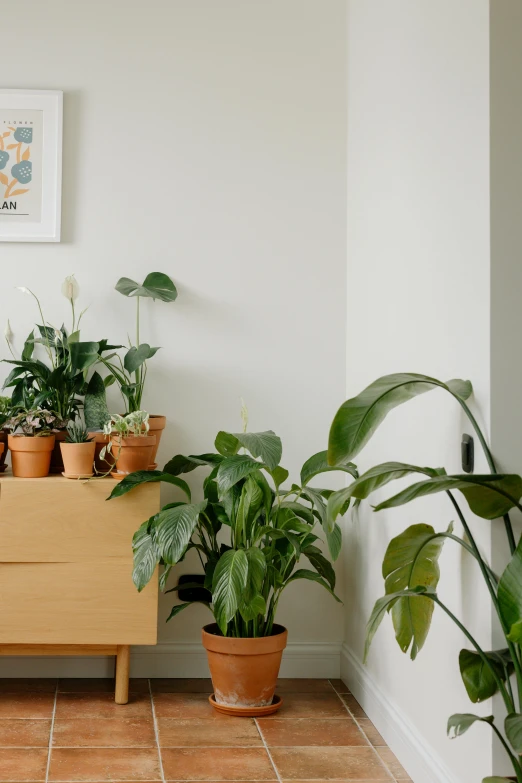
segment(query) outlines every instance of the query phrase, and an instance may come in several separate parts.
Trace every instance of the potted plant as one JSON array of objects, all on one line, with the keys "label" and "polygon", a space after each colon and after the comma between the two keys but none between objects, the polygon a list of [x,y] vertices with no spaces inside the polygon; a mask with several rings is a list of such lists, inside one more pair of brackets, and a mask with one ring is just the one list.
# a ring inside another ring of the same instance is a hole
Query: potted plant
[{"label": "potted plant", "polygon": [[[322,535],[334,561],[341,549],[341,530],[336,524],[329,533],[325,529],[326,503],[330,491],[310,487],[309,482],[319,473],[330,470],[326,462],[326,451],[315,455],[302,467],[300,485],[292,484],[290,489],[281,489],[289,474],[280,464],[282,449],[280,437],[269,431],[258,433],[219,433],[215,441],[216,453],[191,456],[176,455],[161,471],[139,472],[124,478],[112,491],[111,498],[118,497],[146,482],[162,481],[179,486],[188,501],[168,504],[156,515],[142,524],[133,539],[134,563],[133,579],[138,590],[142,590],[152,577],[158,564],[165,565],[159,584],[164,590],[171,570],[191,548],[197,550],[203,567],[205,594],[200,599],[211,611],[215,621],[203,629],[203,644],[207,650],[214,690],[211,702],[215,708],[229,713],[259,715],[276,711],[282,701],[274,695],[282,653],[287,641],[287,630],[276,623],[277,608],[282,592],[293,582],[303,579],[316,582],[336,598],[334,569],[318,544]],[[187,483],[178,476],[200,467],[211,469],[203,481],[203,502],[194,503]],[[192,603],[187,602],[174,605],[169,620]],[[336,468],[357,475],[354,466],[347,464]],[[231,534],[226,541],[217,537],[222,528]],[[301,567],[302,560],[308,561],[308,567]],[[238,453],[242,447],[250,453]]]},{"label": "potted plant", "polygon": [[[458,520],[462,533],[456,536],[453,523],[439,531],[428,524],[414,524],[390,541],[382,566],[385,595],[377,600],[367,626],[366,659],[375,633],[389,612],[400,649],[414,660],[421,651],[430,630],[432,615],[436,606],[464,634],[469,645],[460,651],[458,663],[463,684],[471,701],[477,705],[498,693],[506,714],[500,727],[493,715],[458,713],[448,718],[447,731],[450,738],[461,736],[479,721],[491,725],[515,771],[515,778],[495,775],[484,778],[483,783],[500,783],[511,780],[522,781],[522,538],[514,532],[510,511],[522,511],[522,477],[515,474],[499,474],[488,444],[466,401],[473,391],[470,381],[455,380],[444,382],[421,374],[399,373],[379,378],[354,398],[347,400],[338,411],[331,427],[328,453],[330,465],[342,464],[356,457],[388,414],[397,406],[432,389],[441,389],[450,394],[467,417],[483,450],[491,473],[483,475],[466,474],[448,475],[444,469],[389,462],[372,467],[347,487],[331,494],[328,500],[326,526],[331,530],[349,503],[361,501],[390,482],[410,476],[417,479],[414,483],[375,505],[375,511],[398,507],[422,497],[445,491],[449,501],[448,511]],[[464,626],[436,589],[440,578],[439,557],[446,542],[462,546],[463,556],[472,556],[484,580],[504,641],[502,648],[491,651],[482,648],[471,630]],[[473,514],[484,520],[502,519],[511,556],[500,577],[493,571],[478,545],[460,497]]]},{"label": "potted plant", "polygon": [[13,476],[28,478],[35,478],[47,476],[49,472],[51,457],[55,441],[55,432],[58,427],[62,428],[63,424],[52,411],[37,409],[23,410],[8,420],[7,425],[12,432],[8,437],[8,443],[11,453]]},{"label": "potted plant", "polygon": [[77,283],[73,275],[66,278],[61,291],[70,303],[72,316],[70,333],[63,325],[59,329],[46,321],[40,300],[34,292],[24,287],[18,289],[35,300],[41,321],[26,339],[20,358],[16,357],[12,344],[10,328],[6,334],[7,344],[13,358],[5,361],[14,366],[4,384],[4,388],[12,388],[12,404],[26,409],[40,408],[52,411],[63,424],[55,433],[55,446],[51,461],[51,472],[63,472],[63,463],[60,446],[67,436],[65,427],[67,422],[75,418],[82,404],[81,396],[86,393],[86,377],[88,369],[97,362],[99,351],[113,349],[121,346],[108,346],[106,339],[99,342],[80,341],[80,325],[84,311],[77,316],[75,306],[79,291]]},{"label": "potted plant", "polygon": [[12,409],[11,398],[6,396],[0,396],[0,473],[5,472],[7,465],[6,466],[7,448],[7,441],[8,429],[6,425],[8,420],[11,416]]},{"label": "potted plant", "polygon": [[122,474],[128,474],[137,471],[147,471],[151,463],[151,455],[156,442],[156,435],[149,435],[149,413],[142,411],[136,411],[123,416],[114,413],[104,427],[104,433],[109,440],[100,453],[100,460],[106,460],[109,455],[114,461],[113,476],[120,478]]},{"label": "potted plant", "polygon": [[65,441],[60,444],[64,467],[63,475],[68,478],[90,478],[93,474],[93,468],[95,452],[95,443],[80,420],[70,422],[67,426],[67,436]]},{"label": "potted plant", "polygon": [[[141,342],[140,329],[140,299],[147,298],[154,300],[159,299],[164,302],[174,302],[177,297],[177,290],[172,280],[164,273],[154,272],[147,275],[142,285],[126,277],[120,278],[115,287],[118,292],[127,297],[134,297],[136,301],[136,322],[135,326],[136,344],[130,346],[122,360],[114,354],[104,357],[103,353],[106,348],[100,351],[100,360],[109,371],[118,384],[123,397],[127,413],[140,411],[147,372],[147,360],[153,357],[159,348]],[[152,453],[151,466],[156,467],[155,460],[163,429],[166,425],[166,416],[153,414],[149,416],[149,430],[156,435],[156,443]]]}]

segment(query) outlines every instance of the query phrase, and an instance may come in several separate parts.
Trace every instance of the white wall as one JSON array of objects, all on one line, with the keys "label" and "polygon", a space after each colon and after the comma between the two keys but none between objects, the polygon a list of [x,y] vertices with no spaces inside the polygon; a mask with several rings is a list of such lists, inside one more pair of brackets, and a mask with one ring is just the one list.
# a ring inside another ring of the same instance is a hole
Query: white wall
[{"label": "white wall", "polygon": [[[348,0],[348,396],[352,396],[381,374],[403,371],[420,372],[446,380],[455,377],[472,379],[479,417],[488,430],[490,381],[489,356],[489,181],[488,0],[399,0],[389,4],[376,0]],[[465,645],[463,636],[439,610],[435,612],[431,634],[414,664],[397,647],[388,617],[375,637],[367,668],[360,666],[367,618],[375,600],[383,594],[381,562],[389,540],[412,523],[426,522],[441,530],[456,516],[446,497],[434,498],[375,515],[365,503],[356,521],[345,520],[350,545],[345,549],[348,604],[344,672],[414,780],[420,783],[474,783],[491,772],[491,732],[485,725],[450,743],[444,730],[450,713],[473,711],[458,672],[458,650]],[[454,401],[443,393],[432,392],[393,412],[358,460],[361,470],[390,459],[460,471],[460,434],[470,430]],[[447,543],[441,561],[440,595],[487,646],[491,636],[489,603],[474,567],[456,546]],[[485,552],[489,553],[489,524],[477,519],[473,524]],[[383,497],[393,494],[394,486],[379,494]],[[488,715],[487,703],[476,710]]]},{"label": "white wall", "polygon": [[[112,290],[120,275],[141,279],[151,270],[168,272],[180,288],[176,304],[150,303],[143,310],[143,338],[164,347],[151,364],[144,404],[151,412],[167,414],[169,423],[159,455],[162,461],[177,453],[210,451],[217,430],[239,428],[239,396],[249,404],[252,431],[273,428],[284,440],[284,464],[296,475],[306,457],[326,446],[329,423],[345,391],[346,133],[345,0],[266,0],[257,3],[240,0],[164,0],[73,3],[68,0],[28,1],[2,15],[2,82],[5,87],[63,89],[65,94],[63,242],[58,245],[2,244],[1,314],[10,319],[19,347],[36,314],[30,300],[13,289],[20,284],[39,292],[48,319],[59,323],[68,313],[59,291],[62,278],[74,271],[82,289],[81,304],[91,306],[84,320],[83,338],[123,341],[135,322],[132,304]],[[289,588],[279,618],[290,627],[291,641],[331,645],[311,649],[319,666],[322,652],[335,651],[342,640],[342,613],[327,594],[309,584]],[[160,640],[199,644],[200,626],[208,619],[204,611],[188,612],[167,627],[163,622],[170,605],[169,599],[161,604]],[[122,404],[113,396],[115,410]]]}]

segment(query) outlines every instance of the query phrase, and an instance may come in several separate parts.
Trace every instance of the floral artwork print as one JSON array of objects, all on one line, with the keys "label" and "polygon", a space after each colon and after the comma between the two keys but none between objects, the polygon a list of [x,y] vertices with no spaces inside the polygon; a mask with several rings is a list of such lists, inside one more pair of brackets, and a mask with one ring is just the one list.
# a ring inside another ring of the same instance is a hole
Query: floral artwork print
[{"label": "floral artwork print", "polygon": [[0,136],[0,184],[4,187],[3,200],[27,193],[30,189],[17,187],[19,185],[28,185],[32,179],[31,144],[33,140],[33,129],[29,127],[17,127],[9,126]]}]

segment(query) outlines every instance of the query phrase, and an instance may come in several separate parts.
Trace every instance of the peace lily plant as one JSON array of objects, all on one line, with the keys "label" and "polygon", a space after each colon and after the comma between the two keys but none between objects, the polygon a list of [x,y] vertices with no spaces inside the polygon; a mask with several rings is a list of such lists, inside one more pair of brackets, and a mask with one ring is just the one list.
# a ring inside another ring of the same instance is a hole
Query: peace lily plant
[{"label": "peace lily plant", "polygon": [[[448,475],[443,468],[422,467],[398,462],[379,464],[358,477],[347,487],[331,494],[328,499],[325,529],[327,534],[334,529],[338,517],[350,503],[359,502],[394,480],[416,475],[422,478],[376,506],[375,511],[398,507],[418,498],[441,492],[446,492],[450,508],[460,521],[464,536],[455,535],[452,524],[438,532],[431,525],[419,523],[411,526],[390,542],[383,561],[385,595],[376,602],[367,626],[366,657],[375,634],[385,615],[390,613],[398,645],[413,661],[424,646],[430,627],[434,607],[438,606],[466,637],[469,646],[460,652],[458,665],[469,699],[475,704],[500,693],[507,713],[502,731],[494,717],[469,713],[452,715],[448,722],[449,737],[460,736],[479,720],[489,724],[498,737],[511,761],[518,783],[522,783],[522,573],[522,539],[516,540],[509,514],[514,509],[522,510],[522,478],[514,474],[499,474],[483,433],[466,402],[472,393],[470,381],[454,380],[445,383],[423,375],[402,373],[382,377],[342,405],[335,417],[330,432],[328,459],[331,466],[344,464],[358,455],[391,410],[414,397],[434,389],[441,389],[450,394],[467,416],[482,447],[491,473],[486,475]],[[476,561],[488,591],[505,640],[505,648],[493,651],[484,650],[470,631],[440,598],[436,590],[440,577],[438,560],[445,541],[454,542]],[[472,513],[485,520],[503,519],[511,560],[500,577],[495,574],[479,550],[459,496],[463,498]],[[483,783],[507,783],[508,777],[495,776],[483,778]]]},{"label": "peace lily plant", "polygon": [[[335,598],[335,571],[319,544],[325,543],[333,560],[338,557],[341,546],[341,530],[337,524],[326,530],[326,503],[331,491],[310,486],[310,481],[323,472],[338,470],[357,475],[354,465],[345,462],[333,468],[327,464],[326,452],[317,453],[303,464],[299,483],[283,490],[290,473],[281,465],[282,447],[280,438],[273,431],[232,433],[220,431],[215,440],[215,452],[191,456],[177,455],[168,462],[162,471],[137,472],[122,480],[112,491],[111,498],[119,497],[145,483],[166,482],[177,486],[186,495],[186,501],[167,504],[160,512],[144,522],[133,538],[135,586],[141,591],[153,577],[158,563],[164,567],[159,584],[164,590],[172,569],[191,549],[197,552],[204,575],[204,594],[174,605],[168,620],[176,616],[194,602],[203,603],[212,613],[216,624],[204,627],[203,640],[208,653],[217,706],[226,705],[229,710],[239,706],[273,709],[272,699],[287,631],[275,623],[280,597],[289,585],[299,580],[308,580],[319,584]],[[189,486],[180,476],[201,468],[206,470],[202,483],[203,501],[193,503]],[[201,585],[182,584],[171,588],[168,592],[198,588],[201,594]],[[273,668],[263,675],[261,667],[270,661]],[[228,655],[219,655],[218,648],[225,646]],[[232,670],[223,672],[225,658]]]}]

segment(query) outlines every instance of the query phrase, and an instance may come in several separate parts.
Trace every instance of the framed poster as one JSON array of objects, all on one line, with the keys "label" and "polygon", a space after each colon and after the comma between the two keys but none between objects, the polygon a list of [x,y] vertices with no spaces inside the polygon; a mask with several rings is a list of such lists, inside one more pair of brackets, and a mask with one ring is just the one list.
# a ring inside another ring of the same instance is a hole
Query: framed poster
[{"label": "framed poster", "polygon": [[62,125],[63,103],[62,91],[0,89],[0,241],[13,242],[23,241],[44,242],[60,242],[61,204]]}]

